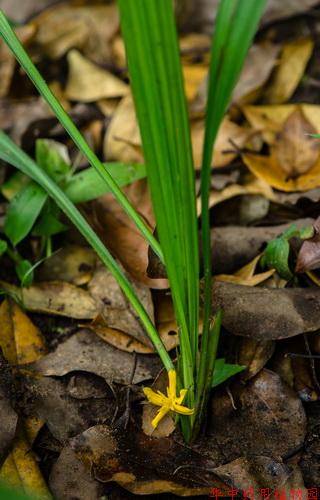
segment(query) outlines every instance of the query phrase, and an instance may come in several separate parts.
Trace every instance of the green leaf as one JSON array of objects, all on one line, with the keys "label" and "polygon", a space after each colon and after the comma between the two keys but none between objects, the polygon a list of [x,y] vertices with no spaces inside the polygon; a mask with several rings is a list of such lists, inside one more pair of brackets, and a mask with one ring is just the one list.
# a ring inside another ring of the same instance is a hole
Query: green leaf
[{"label": "green leaf", "polygon": [[1,484],[0,487],[0,500],[33,500],[28,496],[24,494]]},{"label": "green leaf", "polygon": [[22,259],[17,262],[17,263],[15,267],[17,275],[21,283],[22,288],[23,287],[28,287],[32,284],[34,276],[33,270],[33,266],[28,260]]},{"label": "green leaf", "polygon": [[216,359],[212,381],[212,387],[215,387],[219,385],[229,378],[238,373],[246,369],[246,366],[241,366],[243,365],[225,363],[225,361],[222,357],[218,359]]},{"label": "green leaf", "polygon": [[0,240],[0,256],[4,254],[6,251],[8,247],[7,242],[1,239]]},{"label": "green leaf", "polygon": [[[183,387],[195,387],[193,378],[198,346],[199,281],[198,227],[196,209],[195,181],[189,125],[172,0],[142,0],[136,1],[118,0],[120,13],[122,34],[125,44],[131,84],[147,168],[147,173],[157,225],[157,229],[171,288],[176,317],[180,330],[180,349],[179,374]],[[192,406],[192,388],[187,393],[186,403]]]},{"label": "green leaf", "polygon": [[290,245],[288,239],[285,237],[281,236],[277,238],[269,241],[265,250],[263,256],[261,260],[261,265],[270,269],[276,269],[280,277],[286,280],[292,279],[293,275],[290,270],[288,261],[289,257],[290,249]]},{"label": "green leaf", "polygon": [[24,239],[31,230],[45,203],[47,198],[47,194],[39,185],[34,182],[30,182],[15,196],[8,207],[4,225],[4,232],[14,246]]},{"label": "green leaf", "polygon": [[58,214],[54,213],[52,210],[50,211],[51,206],[49,206],[49,209],[43,212],[41,215],[32,232],[33,235],[38,236],[49,237],[62,232],[69,228],[58,219],[60,210],[58,208]]},{"label": "green leaf", "polygon": [[36,161],[48,174],[48,175],[54,179],[58,182],[66,176],[70,171],[70,160],[68,155],[68,151],[66,146],[56,141],[48,139],[38,139],[36,142],[36,149],[35,153]]},{"label": "green leaf", "polygon": [[[90,167],[74,175],[64,184],[62,186],[65,193],[73,203],[80,203],[92,200],[110,191],[106,185],[102,183],[99,174],[91,167]],[[146,176],[146,169],[145,165],[137,164],[109,163],[105,164],[105,167],[115,180],[120,187],[127,185]]]}]

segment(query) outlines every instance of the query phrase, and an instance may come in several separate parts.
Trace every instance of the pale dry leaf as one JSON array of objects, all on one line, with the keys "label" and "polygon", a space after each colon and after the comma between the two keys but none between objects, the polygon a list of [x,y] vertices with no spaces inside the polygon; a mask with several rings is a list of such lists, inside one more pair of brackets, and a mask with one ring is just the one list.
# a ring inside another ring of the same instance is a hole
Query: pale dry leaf
[{"label": "pale dry leaf", "polygon": [[311,56],[314,46],[314,41],[310,38],[303,38],[285,44],[282,50],[279,65],[276,69],[271,83],[266,90],[264,97],[264,101],[273,104],[280,104],[289,100],[298,86],[300,81],[304,74],[308,62]]},{"label": "pale dry leaf", "polygon": [[63,4],[57,5],[45,11],[37,17],[32,20],[32,24],[36,26],[37,30],[35,41],[39,48],[40,52],[53,59],[58,59],[65,55],[70,49],[76,48],[80,50],[88,57],[98,63],[105,63],[112,60],[112,55],[110,43],[112,39],[119,29],[119,16],[116,4],[106,5],[90,5],[80,6]]},{"label": "pale dry leaf", "polygon": [[271,269],[267,271],[260,273],[255,274],[256,268],[260,259],[261,259],[262,254],[258,254],[254,259],[237,271],[232,275],[221,274],[215,276],[215,280],[230,283],[247,286],[256,286],[261,283],[262,283],[275,273],[275,269]]},{"label": "pale dry leaf", "polygon": [[116,77],[111,73],[93,63],[88,59],[83,56],[76,50],[71,50],[67,56],[69,67],[69,72],[67,84],[65,90],[65,94],[68,99],[81,102],[94,102],[104,98],[110,98],[123,97],[129,93],[129,87],[123,81]]},{"label": "pale dry leaf", "polygon": [[315,165],[320,153],[320,143],[310,136],[316,133],[315,129],[305,117],[300,109],[293,112],[284,123],[281,132],[279,133],[273,146],[272,152],[280,167],[287,177],[292,178],[296,177],[309,171]]}]

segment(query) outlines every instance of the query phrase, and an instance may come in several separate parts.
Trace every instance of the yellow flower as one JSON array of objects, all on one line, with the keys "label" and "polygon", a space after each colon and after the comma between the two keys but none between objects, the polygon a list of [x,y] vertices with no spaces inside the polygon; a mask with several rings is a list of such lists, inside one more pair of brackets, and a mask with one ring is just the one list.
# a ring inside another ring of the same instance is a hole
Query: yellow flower
[{"label": "yellow flower", "polygon": [[155,392],[150,388],[144,388],[143,391],[149,402],[153,403],[155,405],[160,407],[155,417],[152,421],[152,426],[155,430],[161,420],[165,415],[171,411],[181,414],[185,415],[189,415],[193,414],[194,410],[181,405],[184,399],[187,392],[187,389],[180,390],[180,394],[177,398],[176,391],[176,371],[172,369],[168,371],[169,385],[167,389],[167,397],[159,391]]}]

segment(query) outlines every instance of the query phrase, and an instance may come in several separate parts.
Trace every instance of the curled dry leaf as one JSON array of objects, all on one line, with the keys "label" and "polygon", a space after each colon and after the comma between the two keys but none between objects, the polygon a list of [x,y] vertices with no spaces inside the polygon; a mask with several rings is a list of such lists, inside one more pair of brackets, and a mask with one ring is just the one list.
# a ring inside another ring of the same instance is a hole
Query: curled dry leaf
[{"label": "curled dry leaf", "polygon": [[253,259],[253,260],[237,271],[232,275],[221,274],[215,276],[215,280],[247,286],[255,286],[263,282],[273,275],[276,269],[271,269],[265,272],[255,274],[256,268],[260,259],[262,255],[261,253]]},{"label": "curled dry leaf", "polygon": [[135,357],[128,353],[115,348],[99,339],[94,333],[87,330],[81,330],[66,341],[60,344],[55,351],[49,354],[33,365],[33,370],[46,376],[62,376],[74,371],[84,371],[93,373],[107,380],[109,383],[113,381],[125,385],[130,384],[133,375],[133,383],[136,384],[155,377],[160,368],[160,363],[158,357],[153,355],[147,356],[137,354],[135,365]]},{"label": "curled dry leaf", "polygon": [[42,53],[53,59],[58,59],[65,55],[69,50],[75,48],[80,50],[87,56],[99,63],[105,63],[111,60],[111,52],[110,41],[119,29],[119,17],[117,8],[115,4],[109,5],[93,5],[81,6],[66,4],[61,4],[47,10],[32,20],[32,24],[36,26],[37,30],[35,41]]},{"label": "curled dry leaf", "polygon": [[243,160],[252,173],[267,182],[272,186],[280,190],[287,191],[305,191],[320,186],[320,146],[318,141],[310,136],[317,132],[299,108],[291,113],[284,123],[274,143],[271,147],[271,156],[264,156],[248,153],[243,154]]},{"label": "curled dry leaf", "polygon": [[304,74],[308,62],[312,54],[314,46],[314,41],[309,38],[302,38],[290,42],[284,45],[283,50],[282,48],[279,64],[274,73],[271,84],[268,87],[264,96],[264,101],[273,104],[280,104],[289,100],[292,96]]},{"label": "curled dry leaf", "polygon": [[66,97],[71,100],[83,102],[94,102],[100,99],[122,97],[129,93],[129,87],[123,81],[116,77],[111,73],[103,69],[81,55],[77,50],[71,50],[67,57],[69,65],[69,74],[67,84],[65,90]]},{"label": "curled dry leaf", "polygon": [[215,282],[213,288],[213,299],[214,309],[221,306],[224,312],[222,323],[227,330],[236,335],[252,338],[256,340],[272,340],[291,337],[303,333],[312,332],[320,329],[320,292],[318,288],[313,289],[301,288],[271,289],[259,287],[255,288],[227,283]]}]

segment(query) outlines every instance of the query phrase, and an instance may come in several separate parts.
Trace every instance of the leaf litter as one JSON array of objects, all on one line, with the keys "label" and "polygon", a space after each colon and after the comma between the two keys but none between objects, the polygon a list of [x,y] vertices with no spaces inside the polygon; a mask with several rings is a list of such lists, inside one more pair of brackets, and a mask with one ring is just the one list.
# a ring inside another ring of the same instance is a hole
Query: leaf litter
[{"label": "leaf litter", "polygon": [[[317,55],[317,17],[312,15],[317,3],[311,0],[277,2],[270,0],[262,21],[263,28],[251,50],[230,107],[219,132],[213,158],[213,176],[210,196],[212,253],[214,265],[214,308],[223,305],[223,340],[217,366],[223,384],[213,391],[208,420],[198,443],[189,447],[183,445],[170,415],[152,432],[153,408],[144,402],[142,390],[147,385],[164,392],[165,382],[160,365],[140,323],[114,281],[71,227],[57,242],[56,252],[36,269],[34,283],[28,288],[20,288],[4,269],[0,270],[1,288],[20,304],[6,298],[0,305],[2,331],[1,386],[3,428],[0,437],[1,478],[27,491],[38,491],[42,498],[94,498],[145,494],[209,495],[215,487],[225,493],[252,488],[257,496],[261,488],[282,488],[288,499],[292,490],[319,484],[318,456],[319,352],[319,283],[318,218],[320,197],[319,143],[309,136],[319,132],[320,115],[318,102],[301,102],[295,98],[308,93],[319,81],[311,63]],[[47,80],[103,159],[136,164],[144,162],[140,135],[126,72],[126,62],[115,3],[62,2],[54,5],[48,0],[17,8],[16,2],[3,3],[12,19],[23,23],[15,30],[43,69]],[[174,359],[179,338],[165,271],[111,195],[106,194],[80,208],[121,265],[155,322],[166,347]],[[71,144],[41,99],[36,98],[12,58],[1,45],[1,127],[31,153],[37,137],[59,140],[68,149],[74,169],[79,172],[88,165],[76,155]],[[180,46],[190,118],[195,170],[200,167],[204,125],[204,111],[210,42],[208,23],[215,16],[216,0],[199,1],[195,10],[192,2],[176,1],[179,26],[184,26]],[[272,240],[275,246],[294,221],[299,229],[313,224],[314,232],[308,239],[291,238],[283,263],[292,273],[284,280],[279,269],[263,267],[263,258]],[[123,188],[152,230],[156,231],[147,183],[144,178]],[[39,252],[38,241],[33,235],[23,248],[35,261]],[[72,317],[73,328],[51,328],[49,319],[55,316],[63,322]],[[222,373],[234,362],[241,372],[226,380]],[[298,16],[302,33],[290,29],[290,16]],[[41,330],[50,341],[48,353]],[[31,320],[40,321],[40,330]],[[299,15],[306,12],[309,21]]]}]

